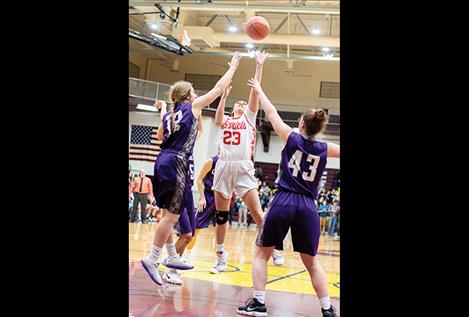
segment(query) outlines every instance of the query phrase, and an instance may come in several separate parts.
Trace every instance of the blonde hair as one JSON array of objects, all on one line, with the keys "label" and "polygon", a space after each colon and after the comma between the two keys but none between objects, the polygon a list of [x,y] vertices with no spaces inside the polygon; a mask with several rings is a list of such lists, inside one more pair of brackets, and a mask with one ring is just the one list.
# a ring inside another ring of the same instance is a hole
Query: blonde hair
[{"label": "blonde hair", "polygon": [[328,115],[324,109],[317,109],[313,108],[306,111],[303,115],[302,119],[305,125],[306,134],[310,136],[314,136],[319,133],[323,131],[326,125],[328,119]]},{"label": "blonde hair", "polygon": [[170,87],[169,96],[170,103],[171,121],[171,132],[175,132],[173,130],[175,127],[175,118],[174,107],[176,103],[180,103],[186,100],[190,97],[192,86],[193,85],[189,82],[185,81],[177,81]]}]

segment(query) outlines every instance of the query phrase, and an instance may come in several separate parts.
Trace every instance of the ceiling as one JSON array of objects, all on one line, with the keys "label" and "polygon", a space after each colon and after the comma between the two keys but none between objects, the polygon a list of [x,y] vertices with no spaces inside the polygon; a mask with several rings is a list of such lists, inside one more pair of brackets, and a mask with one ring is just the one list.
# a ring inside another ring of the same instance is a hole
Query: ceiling
[{"label": "ceiling", "polygon": [[[188,34],[191,42],[189,46],[193,54],[214,55],[232,55],[233,51],[239,50],[242,54],[249,55],[258,50],[264,50],[269,52],[272,58],[293,59],[310,59],[340,61],[340,1],[307,1],[303,0],[277,1],[260,1],[186,0],[176,1],[129,1],[129,28],[151,37],[156,34],[166,36],[170,35],[180,40],[185,30]],[[270,34],[264,39],[260,41],[253,41],[244,33],[243,24],[253,15],[263,16],[270,24]],[[162,50],[130,38],[129,43],[130,51],[146,53]],[[162,19],[159,13],[143,14],[149,12],[161,12],[154,5],[158,2],[167,14],[175,19],[178,6],[180,11],[177,26],[167,17]],[[234,27],[238,30],[234,32],[228,31],[230,27]],[[251,43],[255,47],[249,48],[245,47],[247,43]],[[157,25],[158,29],[152,29],[151,25]]]}]

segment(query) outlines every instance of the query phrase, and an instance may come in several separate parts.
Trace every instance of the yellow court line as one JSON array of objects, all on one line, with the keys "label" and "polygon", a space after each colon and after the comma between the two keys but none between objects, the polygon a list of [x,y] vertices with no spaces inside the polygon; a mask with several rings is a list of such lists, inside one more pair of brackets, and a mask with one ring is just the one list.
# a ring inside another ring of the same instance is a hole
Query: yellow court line
[{"label": "yellow court line", "polygon": [[[246,287],[252,287],[252,263],[241,264],[229,262],[227,272],[216,274],[208,273],[213,266],[213,261],[193,260],[194,270],[181,271],[183,277],[185,277],[224,284]],[[310,277],[307,271],[288,277],[285,276],[303,271],[305,268],[296,268],[280,266],[280,267],[268,265],[268,281],[283,277],[285,278],[273,282],[266,285],[267,290],[316,295],[311,283]],[[326,273],[328,284],[329,295],[332,297],[340,297],[340,289],[332,284],[340,282],[340,274]]]}]

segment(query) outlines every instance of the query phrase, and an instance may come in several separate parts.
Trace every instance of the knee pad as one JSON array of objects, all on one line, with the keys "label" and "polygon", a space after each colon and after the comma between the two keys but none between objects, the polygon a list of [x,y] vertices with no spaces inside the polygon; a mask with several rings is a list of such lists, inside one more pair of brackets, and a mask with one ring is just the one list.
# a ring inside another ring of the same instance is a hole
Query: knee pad
[{"label": "knee pad", "polygon": [[229,214],[229,211],[217,211],[216,214],[216,222],[218,225],[222,225],[227,223]]}]

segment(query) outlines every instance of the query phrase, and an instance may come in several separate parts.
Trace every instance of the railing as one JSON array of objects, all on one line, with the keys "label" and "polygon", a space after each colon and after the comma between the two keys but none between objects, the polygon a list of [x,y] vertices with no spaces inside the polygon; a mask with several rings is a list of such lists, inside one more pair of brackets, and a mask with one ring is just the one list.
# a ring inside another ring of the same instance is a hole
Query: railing
[{"label": "railing", "polygon": [[[135,78],[129,77],[129,96],[136,97],[153,101],[157,99],[168,101],[169,97],[169,91],[171,85]],[[206,93],[206,91],[199,90],[195,90],[196,95],[201,95]]]},{"label": "railing", "polygon": [[[136,78],[129,77],[129,96],[145,99],[153,101],[157,99],[164,100],[168,102],[169,96],[170,85]],[[283,119],[287,124],[293,127],[298,127],[298,121],[303,111],[309,108],[308,106],[288,105],[281,105],[293,109],[289,111],[279,111],[280,114],[284,113]],[[325,131],[326,134],[337,135],[340,133],[340,116],[331,116],[330,120]],[[225,109],[228,113],[231,112],[232,107],[238,98],[228,97],[225,105]],[[257,120],[258,127],[264,122],[269,122],[265,115],[264,111],[260,110]],[[199,96],[206,93],[206,91],[199,90],[195,90],[195,93]]]}]

